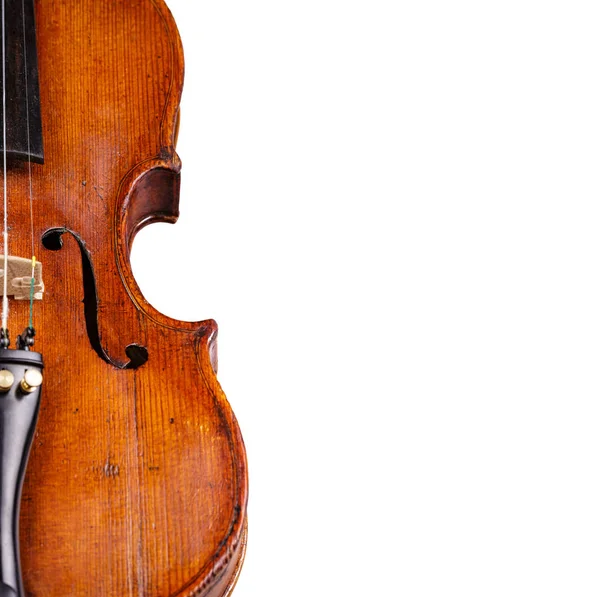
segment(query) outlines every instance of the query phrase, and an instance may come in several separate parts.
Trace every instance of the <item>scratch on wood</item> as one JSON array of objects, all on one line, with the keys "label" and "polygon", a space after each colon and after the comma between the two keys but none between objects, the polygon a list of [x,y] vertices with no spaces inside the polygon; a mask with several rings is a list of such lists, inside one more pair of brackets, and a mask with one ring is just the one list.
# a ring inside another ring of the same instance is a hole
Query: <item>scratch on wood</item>
[{"label": "scratch on wood", "polygon": [[103,471],[104,475],[108,478],[115,477],[119,476],[120,469],[119,465],[111,464],[111,463],[107,461],[103,469]]},{"label": "scratch on wood", "polygon": [[93,188],[95,191],[98,197],[102,200],[104,200],[104,199],[103,195],[100,192],[100,190],[104,190],[103,187],[99,187],[94,185]]}]

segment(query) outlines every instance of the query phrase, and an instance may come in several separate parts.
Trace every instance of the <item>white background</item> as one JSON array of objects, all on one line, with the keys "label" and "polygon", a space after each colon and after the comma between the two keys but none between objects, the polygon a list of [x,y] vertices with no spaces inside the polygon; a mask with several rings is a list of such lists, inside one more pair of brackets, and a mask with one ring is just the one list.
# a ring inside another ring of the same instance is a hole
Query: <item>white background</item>
[{"label": "white background", "polygon": [[164,313],[189,321],[213,317],[220,323],[220,379],[239,420],[247,444],[251,485],[249,549],[235,597],[375,596],[598,596],[600,592],[600,12],[596,2],[518,0],[501,2],[365,0],[242,1],[168,0],[182,32],[187,62],[179,150],[184,163],[180,223],[152,226],[141,233],[134,246],[133,267],[146,297]]}]

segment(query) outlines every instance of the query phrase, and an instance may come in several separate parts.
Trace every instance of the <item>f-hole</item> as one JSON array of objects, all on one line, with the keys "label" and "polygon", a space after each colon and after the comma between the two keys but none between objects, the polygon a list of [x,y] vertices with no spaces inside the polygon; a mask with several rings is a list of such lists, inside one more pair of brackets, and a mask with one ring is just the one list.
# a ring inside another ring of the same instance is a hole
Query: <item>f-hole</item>
[{"label": "f-hole", "polygon": [[69,233],[77,242],[80,250],[82,267],[84,299],[84,314],[89,341],[92,347],[101,359],[120,369],[135,369],[146,363],[148,359],[148,351],[146,347],[136,343],[131,343],[125,347],[125,353],[130,361],[125,362],[115,359],[108,355],[101,342],[98,320],[98,298],[96,282],[92,260],[83,240],[74,232],[66,228],[53,228],[46,231],[42,236],[42,243],[45,248],[52,251],[59,251],[63,245],[62,234]]}]

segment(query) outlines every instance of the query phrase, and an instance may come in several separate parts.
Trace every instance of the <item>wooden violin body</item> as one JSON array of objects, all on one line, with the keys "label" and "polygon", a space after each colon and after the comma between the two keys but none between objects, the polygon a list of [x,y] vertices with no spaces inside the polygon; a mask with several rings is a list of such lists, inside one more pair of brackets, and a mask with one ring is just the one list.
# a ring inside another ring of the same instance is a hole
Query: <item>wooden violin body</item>
[{"label": "wooden violin body", "polygon": [[[229,594],[237,578],[245,547],[247,484],[245,452],[236,420],[216,378],[216,324],[211,320],[189,324],[165,317],[146,302],[133,278],[129,258],[133,237],[146,223],[177,220],[180,163],[174,147],[183,74],[183,52],[172,16],[162,0],[39,0],[35,2],[41,107],[45,164],[31,164],[36,253],[44,268],[45,296],[35,307],[37,349],[45,361],[43,394],[23,490],[20,521],[20,549],[25,594],[32,596],[182,596],[215,597]],[[23,164],[8,171],[10,225],[13,232],[11,254],[28,255],[29,189],[28,165]],[[11,303],[11,321],[26,323],[28,304]]]}]

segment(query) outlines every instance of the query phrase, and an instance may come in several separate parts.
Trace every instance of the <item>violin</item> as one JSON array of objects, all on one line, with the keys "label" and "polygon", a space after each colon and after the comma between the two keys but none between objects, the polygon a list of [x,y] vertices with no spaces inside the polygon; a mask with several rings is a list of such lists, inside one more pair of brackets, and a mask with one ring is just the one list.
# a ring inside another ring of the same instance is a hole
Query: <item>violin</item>
[{"label": "violin", "polygon": [[1,137],[3,240],[1,252],[2,323],[0,333],[0,597],[94,596],[219,597],[231,594],[240,570],[246,546],[247,465],[243,441],[235,416],[217,380],[217,326],[213,320],[191,323],[174,320],[157,311],[144,299],[131,271],[130,250],[137,231],[150,223],[177,221],[181,163],[175,150],[183,76],[183,52],[176,26],[164,0],[1,0],[2,65]]}]

